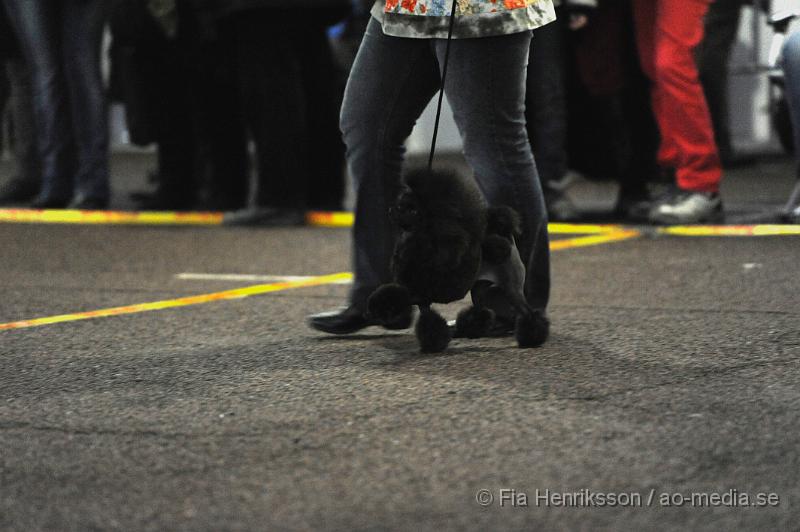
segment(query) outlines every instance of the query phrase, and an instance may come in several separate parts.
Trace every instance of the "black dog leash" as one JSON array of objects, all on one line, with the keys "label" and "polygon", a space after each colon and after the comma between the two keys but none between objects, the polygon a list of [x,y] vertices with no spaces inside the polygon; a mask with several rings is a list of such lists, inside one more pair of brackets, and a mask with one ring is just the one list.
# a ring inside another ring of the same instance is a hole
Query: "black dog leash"
[{"label": "black dog leash", "polygon": [[434,127],[428,164],[428,171],[432,170],[434,156],[443,101],[445,82],[449,60],[450,46],[456,18],[457,0],[453,0],[444,59],[442,69],[441,86],[438,101]]}]

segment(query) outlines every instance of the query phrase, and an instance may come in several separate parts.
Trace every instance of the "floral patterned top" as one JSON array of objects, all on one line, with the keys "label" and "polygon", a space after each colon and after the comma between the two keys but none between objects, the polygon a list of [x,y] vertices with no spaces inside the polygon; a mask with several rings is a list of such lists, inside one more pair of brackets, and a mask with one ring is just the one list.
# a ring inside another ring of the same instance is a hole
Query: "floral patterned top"
[{"label": "floral patterned top", "polygon": [[[467,38],[484,37],[510,34],[533,29],[551,22],[556,18],[552,0],[457,0],[456,19],[453,38]],[[452,0],[376,0],[371,13],[381,24],[386,35],[413,38],[447,38]]]}]

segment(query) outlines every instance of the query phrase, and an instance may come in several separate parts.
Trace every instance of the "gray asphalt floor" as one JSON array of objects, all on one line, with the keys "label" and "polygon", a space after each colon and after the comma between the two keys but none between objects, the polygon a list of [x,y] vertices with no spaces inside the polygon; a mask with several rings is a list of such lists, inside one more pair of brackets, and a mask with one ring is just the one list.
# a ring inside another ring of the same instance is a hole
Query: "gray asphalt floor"
[{"label": "gray asphalt floor", "polygon": [[[444,355],[420,356],[412,332],[369,329],[348,337],[329,337],[306,328],[306,315],[342,304],[349,287],[334,283],[164,309],[0,331],[0,531],[166,530],[170,531],[277,530],[677,530],[800,530],[800,306],[800,236],[671,236],[640,227],[636,238],[553,251],[552,337],[542,349],[520,350],[508,338],[454,341]],[[180,277],[182,273],[318,276],[349,271],[349,230],[313,227],[282,229],[206,227],[90,226],[0,223],[0,324],[202,295],[259,284],[255,281]],[[792,184],[790,163],[779,159],[730,173],[722,195],[739,220],[753,219],[780,206]],[[114,205],[126,206],[123,191],[141,186],[140,171],[150,159],[116,157],[119,196]],[[613,186],[587,182],[573,191],[576,200],[596,210],[613,203]],[[439,308],[452,318],[464,302]],[[580,234],[553,234],[554,240],[580,238]]]}]

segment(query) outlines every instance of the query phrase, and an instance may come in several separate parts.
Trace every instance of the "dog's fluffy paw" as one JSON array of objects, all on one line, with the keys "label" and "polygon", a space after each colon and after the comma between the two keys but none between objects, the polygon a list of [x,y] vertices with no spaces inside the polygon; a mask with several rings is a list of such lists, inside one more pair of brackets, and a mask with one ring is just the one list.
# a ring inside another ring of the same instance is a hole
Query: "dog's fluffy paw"
[{"label": "dog's fluffy paw", "polygon": [[518,346],[522,348],[529,348],[538,347],[545,343],[549,334],[549,322],[542,312],[538,311],[534,311],[529,317],[519,316],[516,321],[515,334]]},{"label": "dog's fluffy paw", "polygon": [[[385,284],[376,289],[368,300],[368,312],[370,316],[378,320],[385,326],[392,326],[392,328],[405,328],[409,326],[412,318],[412,307],[410,294],[406,288],[397,284]],[[406,324],[402,327],[399,327],[400,324]]]},{"label": "dog's fluffy paw", "polygon": [[446,320],[440,315],[431,309],[421,311],[415,327],[415,332],[420,345],[420,349],[422,353],[435,353],[444,351],[449,344],[451,338],[451,334]]},{"label": "dog's fluffy paw", "polygon": [[494,321],[494,312],[487,308],[481,308],[473,306],[463,310],[457,316],[456,323],[455,336],[465,338],[479,338],[487,336],[491,328]]}]

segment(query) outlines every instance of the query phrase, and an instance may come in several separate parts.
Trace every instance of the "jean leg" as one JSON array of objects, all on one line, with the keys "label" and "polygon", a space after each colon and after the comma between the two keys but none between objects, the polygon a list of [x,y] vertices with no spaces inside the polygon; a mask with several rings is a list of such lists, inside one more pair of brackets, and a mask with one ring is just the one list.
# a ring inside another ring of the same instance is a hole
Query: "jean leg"
[{"label": "jean leg", "polygon": [[62,7],[60,2],[21,0],[4,0],[7,11],[18,36],[30,69],[37,147],[40,157],[42,180],[41,197],[49,199],[70,199],[72,186],[72,163],[73,157],[66,83],[61,65],[59,21]]},{"label": "jean leg", "polygon": [[[503,36],[453,41],[445,90],[463,141],[465,155],[490,205],[507,205],[517,210],[522,219],[522,235],[518,243],[520,255],[527,264],[525,296],[534,308],[545,310],[548,304],[550,287],[549,249],[546,211],[536,166],[527,135],[525,119],[526,73],[531,37],[530,31]],[[437,55],[443,60],[446,41],[436,41]]]},{"label": "jean leg", "polygon": [[542,184],[546,186],[562,179],[567,172],[567,113],[566,88],[564,26],[558,21],[537,29],[533,33],[527,76],[526,116],[528,133],[532,144]]},{"label": "jean leg", "polygon": [[33,103],[31,99],[31,76],[26,64],[22,59],[12,58],[5,64],[10,84],[10,109],[13,121],[15,137],[14,152],[17,168],[17,179],[36,187],[40,187],[41,172],[36,142],[36,127],[34,121]]},{"label": "jean leg", "polygon": [[799,164],[797,169],[800,173],[800,31],[795,31],[787,40],[783,49],[783,69],[785,74],[786,88],[786,95],[789,106],[793,128],[795,147],[795,157]]},{"label": "jean leg", "polygon": [[351,303],[362,309],[366,307],[366,300],[376,287],[390,280],[390,261],[395,239],[395,230],[387,212],[398,194],[404,152],[404,141],[410,134],[414,124],[436,91],[440,79],[429,40],[397,38],[384,35],[379,22],[371,19],[358,53],[346,87],[340,123],[346,147],[346,158],[356,191],[355,222],[353,232],[353,258],[355,277],[354,286],[350,296]]},{"label": "jean leg", "polygon": [[90,198],[105,201],[109,199],[108,114],[100,67],[101,42],[107,11],[107,3],[101,0],[65,0],[63,4],[62,21],[62,59],[69,92],[72,116],[72,126],[77,149],[77,172],[75,178],[75,197],[82,199]]}]

